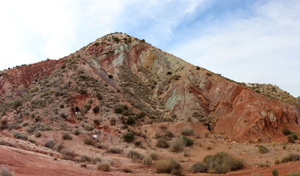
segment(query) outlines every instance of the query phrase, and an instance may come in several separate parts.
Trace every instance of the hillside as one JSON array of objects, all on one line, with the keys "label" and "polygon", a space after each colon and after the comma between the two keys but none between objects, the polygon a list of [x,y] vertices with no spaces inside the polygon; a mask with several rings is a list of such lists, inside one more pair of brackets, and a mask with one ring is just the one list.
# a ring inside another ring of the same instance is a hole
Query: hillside
[{"label": "hillside", "polygon": [[[190,138],[196,142],[189,151],[191,158],[187,158],[182,165],[186,168],[205,155],[234,148],[230,153],[250,151],[240,155],[247,158],[252,155],[255,149],[255,145],[247,146],[253,142],[288,142],[282,131],[285,127],[299,135],[299,105],[289,102],[285,95],[276,93],[263,95],[269,89],[259,88],[253,85],[247,85],[251,88],[238,84],[198,66],[194,66],[179,58],[154,47],[144,41],[122,33],[113,33],[102,37],[66,57],[56,60],[49,60],[0,72],[0,114],[2,143],[26,150],[50,154],[54,157],[80,162],[85,161],[90,169],[95,169],[90,160],[79,158],[85,155],[104,157],[111,162],[114,173],[122,173],[125,167],[132,167],[136,173],[154,174],[150,166],[144,166],[135,162],[131,163],[129,158],[125,156],[126,150],[135,148],[146,156],[153,152],[159,153],[159,158],[170,157],[178,158],[182,157],[165,149],[157,149],[157,142],[159,138],[166,138],[170,144],[185,128],[191,128],[193,133]],[[37,149],[28,144],[12,140],[14,138],[27,140],[42,148]],[[248,169],[260,162],[260,157],[251,159],[246,165]],[[275,150],[269,157],[274,160],[283,153]],[[51,139],[54,143],[50,151],[44,147]],[[205,152],[201,154],[197,152],[206,148]],[[113,146],[120,151],[112,151]],[[130,133],[128,139],[124,135]],[[210,126],[211,131],[205,126]],[[97,135],[93,140],[92,135]],[[213,150],[207,149],[212,146]]]}]

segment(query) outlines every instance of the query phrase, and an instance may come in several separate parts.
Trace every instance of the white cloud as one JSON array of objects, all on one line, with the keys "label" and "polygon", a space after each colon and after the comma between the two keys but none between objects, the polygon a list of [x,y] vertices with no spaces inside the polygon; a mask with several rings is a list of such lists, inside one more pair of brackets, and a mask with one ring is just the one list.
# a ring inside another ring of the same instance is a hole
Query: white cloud
[{"label": "white cloud", "polygon": [[[254,6],[255,15],[245,18],[237,18],[235,17],[229,18],[225,21],[213,21],[206,29],[211,31],[205,35],[195,33],[195,39],[186,41],[177,45],[176,47],[172,49],[172,53],[185,59],[192,63],[222,74],[232,79],[243,82],[253,82],[277,84],[282,88],[289,91],[295,96],[300,96],[299,86],[300,88],[300,82],[296,80],[300,75],[300,60],[299,58],[300,52],[299,48],[300,44],[300,4],[298,0],[288,4],[284,1],[270,1],[262,6]],[[233,14],[229,14],[229,17]]]}]

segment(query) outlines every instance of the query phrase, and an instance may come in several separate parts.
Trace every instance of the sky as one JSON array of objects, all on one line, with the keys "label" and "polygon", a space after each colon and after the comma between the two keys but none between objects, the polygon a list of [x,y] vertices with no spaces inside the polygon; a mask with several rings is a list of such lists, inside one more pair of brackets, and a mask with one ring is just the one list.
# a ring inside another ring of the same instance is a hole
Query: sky
[{"label": "sky", "polygon": [[296,97],[300,96],[300,0],[294,0],[153,0],[42,0],[0,0],[0,70],[11,68],[18,65],[35,63],[47,59],[59,59],[76,51],[84,46],[109,33],[116,32],[122,32],[141,39],[165,51],[175,55],[193,64],[207,69],[239,82],[252,83],[261,83],[274,84]]}]

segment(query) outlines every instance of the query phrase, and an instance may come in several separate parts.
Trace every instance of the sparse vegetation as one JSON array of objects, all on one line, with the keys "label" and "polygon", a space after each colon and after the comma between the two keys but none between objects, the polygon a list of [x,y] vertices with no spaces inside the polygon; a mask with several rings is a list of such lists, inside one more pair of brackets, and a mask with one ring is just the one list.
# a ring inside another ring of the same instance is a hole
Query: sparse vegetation
[{"label": "sparse vegetation", "polygon": [[156,147],[163,148],[169,148],[169,144],[165,138],[160,138],[157,140]]},{"label": "sparse vegetation", "polygon": [[143,160],[145,156],[136,151],[132,150],[130,150],[126,153],[126,157],[136,160],[136,159]]},{"label": "sparse vegetation", "polygon": [[207,172],[207,166],[201,162],[196,162],[198,163],[195,163],[191,166],[190,171],[190,172],[195,173],[203,173]]},{"label": "sparse vegetation", "polygon": [[4,166],[2,166],[1,169],[1,176],[14,176],[14,173],[9,170],[8,167]]},{"label": "sparse vegetation", "polygon": [[170,150],[173,152],[179,152],[183,151],[184,148],[186,144],[184,140],[180,135],[179,137],[175,138],[172,142],[170,146]]},{"label": "sparse vegetation", "polygon": [[35,134],[36,139],[37,138],[41,137],[41,132],[37,131]]},{"label": "sparse vegetation", "polygon": [[259,145],[258,148],[259,153],[262,153],[263,154],[268,152],[268,150],[265,146],[261,145]]},{"label": "sparse vegetation", "polygon": [[300,160],[300,155],[292,153],[291,153],[286,156],[282,158],[281,162],[284,163],[292,161],[296,161]]},{"label": "sparse vegetation", "polygon": [[53,148],[55,144],[53,140],[51,138],[49,141],[48,139],[45,143],[45,147],[53,149],[51,148]]},{"label": "sparse vegetation", "polygon": [[180,175],[182,170],[182,166],[176,161],[174,159],[168,158],[167,159],[163,159],[158,161],[155,166],[156,172],[159,173],[168,173],[178,175]]},{"label": "sparse vegetation", "polygon": [[123,135],[123,139],[127,142],[132,142],[134,139],[134,133],[129,131],[127,132]]},{"label": "sparse vegetation", "polygon": [[103,161],[99,164],[98,164],[97,168],[99,169],[97,170],[106,171],[104,172],[109,172],[110,170],[111,165],[110,164],[108,161]]},{"label": "sparse vegetation", "polygon": [[110,153],[118,154],[122,152],[121,151],[119,148],[115,147],[111,147],[108,151]]},{"label": "sparse vegetation", "polygon": [[152,158],[148,156],[144,158],[142,162],[143,164],[148,165],[152,165]]},{"label": "sparse vegetation", "polygon": [[84,140],[84,144],[89,145],[93,145],[94,142],[93,141],[91,138],[85,138]]},{"label": "sparse vegetation", "polygon": [[241,160],[237,159],[232,156],[228,154],[223,152],[220,152],[214,155],[209,155],[204,158],[203,162],[207,167],[208,170],[206,171],[209,173],[216,173],[218,174],[225,173],[243,168],[243,164]]},{"label": "sparse vegetation", "polygon": [[95,106],[93,109],[93,112],[96,114],[99,112],[100,108],[99,106]]},{"label": "sparse vegetation", "polygon": [[190,136],[193,135],[194,131],[193,130],[190,126],[184,126],[182,130],[182,135]]},{"label": "sparse vegetation", "polygon": [[28,139],[28,137],[26,133],[21,133],[16,131],[16,132],[13,133],[13,137],[17,139],[21,139],[27,141]]},{"label": "sparse vegetation", "polygon": [[70,134],[69,133],[65,133],[62,135],[62,139],[67,140],[72,140],[72,138]]},{"label": "sparse vegetation", "polygon": [[275,168],[272,172],[272,176],[279,176],[278,170],[276,169]]}]

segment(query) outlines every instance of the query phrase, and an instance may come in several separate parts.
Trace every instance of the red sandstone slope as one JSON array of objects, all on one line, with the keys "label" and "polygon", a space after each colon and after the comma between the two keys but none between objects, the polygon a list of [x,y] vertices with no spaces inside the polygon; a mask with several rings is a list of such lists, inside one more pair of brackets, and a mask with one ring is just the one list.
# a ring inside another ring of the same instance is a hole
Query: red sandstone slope
[{"label": "red sandstone slope", "polygon": [[[29,84],[36,79],[40,80],[45,77],[50,75],[64,63],[68,73],[76,74],[82,70],[91,77],[107,85],[113,90],[121,93],[115,94],[118,98],[126,100],[128,104],[140,111],[144,112],[155,121],[186,121],[206,123],[210,124],[215,132],[234,139],[244,141],[250,139],[262,138],[264,140],[274,140],[282,135],[282,128],[287,127],[299,133],[299,110],[292,106],[264,96],[256,93],[250,89],[228,80],[203,68],[196,67],[170,54],[164,52],[144,42],[124,34],[115,33],[103,37],[99,39],[75,53],[58,61],[48,61],[3,72],[0,78],[1,98],[4,101],[19,96],[28,91]],[[65,78],[65,82],[74,83],[72,77]],[[68,115],[73,117],[71,108]],[[69,93],[74,98],[76,94]],[[88,95],[92,97],[95,95]]]},{"label": "red sandstone slope", "polygon": [[20,96],[28,91],[27,87],[28,88],[30,84],[35,82],[35,80],[39,81],[40,80],[47,76],[51,75],[52,72],[60,66],[61,66],[61,62],[56,60],[48,60],[46,61],[40,62],[38,63],[25,66],[18,67],[10,70],[5,71],[0,73],[0,103],[13,99]]}]

